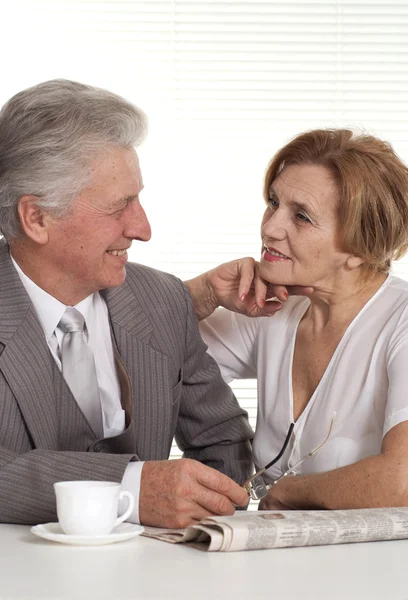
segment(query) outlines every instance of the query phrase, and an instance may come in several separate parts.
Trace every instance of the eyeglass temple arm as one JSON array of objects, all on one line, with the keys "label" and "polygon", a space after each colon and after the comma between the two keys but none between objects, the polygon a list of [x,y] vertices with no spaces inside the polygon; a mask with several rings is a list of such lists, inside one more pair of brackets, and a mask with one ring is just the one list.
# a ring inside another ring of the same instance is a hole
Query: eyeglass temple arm
[{"label": "eyeglass temple arm", "polygon": [[290,441],[295,424],[291,423],[283,446],[278,455],[269,463],[264,467],[260,469],[254,474],[244,482],[243,487],[245,488],[255,479],[260,476],[269,468],[277,462],[282,456],[286,449],[289,442]]},{"label": "eyeglass temple arm", "polygon": [[283,455],[288,445],[291,438],[292,434],[295,424],[291,423],[284,443],[282,448],[277,456],[269,463],[263,468],[263,472],[272,466],[277,462],[278,462]]},{"label": "eyeglass temple arm", "polygon": [[282,479],[287,476],[295,469],[299,466],[305,461],[310,458],[321,449],[323,445],[327,442],[331,434],[333,426],[336,416],[337,412],[334,412],[329,428],[326,438],[316,447],[305,456],[293,465],[272,482],[266,486],[268,490],[269,489],[279,482]]}]

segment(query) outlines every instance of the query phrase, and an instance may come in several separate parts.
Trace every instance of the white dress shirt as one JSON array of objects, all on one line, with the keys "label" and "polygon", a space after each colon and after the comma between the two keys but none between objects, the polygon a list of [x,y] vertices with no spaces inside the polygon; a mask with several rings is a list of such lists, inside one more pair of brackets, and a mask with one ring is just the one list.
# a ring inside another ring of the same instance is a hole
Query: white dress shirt
[{"label": "white dress shirt", "polygon": [[[121,405],[121,392],[116,370],[107,306],[100,294],[96,292],[74,306],[84,317],[88,334],[88,343],[93,352],[100,396],[103,419],[104,438],[112,437],[121,434],[125,428],[125,413]],[[61,344],[64,332],[57,326],[67,307],[36,284],[23,272],[12,256],[11,258],[14,266],[33,304],[45,335],[46,340],[57,366],[61,371]],[[135,508],[129,520],[139,524],[139,498],[141,473],[143,462],[130,462],[125,471],[122,481],[122,487],[132,493],[135,499]],[[121,513],[126,506],[120,507]]]},{"label": "white dress shirt", "polygon": [[[329,439],[323,448],[299,467],[297,474],[319,473],[351,464],[366,457],[379,454],[383,438],[392,427],[408,419],[408,283],[390,275],[380,288],[357,315],[346,330],[308,404],[296,422],[290,444],[281,459],[265,473],[271,481],[326,439],[333,413],[337,413]],[[310,303],[308,298],[291,297],[274,317],[250,318],[220,309],[200,324],[201,333],[212,355],[220,366],[224,379],[228,382],[234,379],[257,378],[258,398],[258,414],[253,449],[254,460],[259,469],[271,461],[280,451],[293,418],[292,368],[297,328]]]}]

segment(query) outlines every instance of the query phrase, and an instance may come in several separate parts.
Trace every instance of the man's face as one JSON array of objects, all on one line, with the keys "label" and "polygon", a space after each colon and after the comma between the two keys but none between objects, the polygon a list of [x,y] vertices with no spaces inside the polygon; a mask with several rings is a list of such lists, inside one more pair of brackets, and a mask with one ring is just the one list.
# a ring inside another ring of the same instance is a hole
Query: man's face
[{"label": "man's face", "polygon": [[92,174],[89,186],[81,192],[74,202],[73,209],[62,219],[57,220],[47,217],[49,238],[46,245],[47,261],[53,281],[54,295],[67,304],[74,304],[98,290],[123,284],[126,276],[125,265],[127,261],[127,251],[134,239],[148,241],[151,236],[150,226],[139,200],[139,195],[143,186],[138,158],[134,149],[121,149],[112,150],[106,157],[95,160],[91,165]]}]

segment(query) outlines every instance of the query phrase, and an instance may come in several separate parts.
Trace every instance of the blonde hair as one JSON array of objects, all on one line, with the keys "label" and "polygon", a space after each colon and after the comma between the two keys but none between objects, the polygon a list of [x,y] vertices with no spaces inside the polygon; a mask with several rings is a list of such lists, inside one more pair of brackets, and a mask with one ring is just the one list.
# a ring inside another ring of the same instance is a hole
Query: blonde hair
[{"label": "blonde hair", "polygon": [[408,168],[395,153],[390,144],[370,135],[356,134],[350,130],[338,129],[314,130],[299,135],[282,148],[273,158],[268,167],[264,187],[264,198],[268,201],[271,184],[285,167],[292,164],[313,164],[323,166],[330,170],[338,186],[340,197],[338,210],[340,237],[341,244],[344,250],[364,259],[363,270],[368,273],[388,272],[392,261],[401,257],[408,251]]}]

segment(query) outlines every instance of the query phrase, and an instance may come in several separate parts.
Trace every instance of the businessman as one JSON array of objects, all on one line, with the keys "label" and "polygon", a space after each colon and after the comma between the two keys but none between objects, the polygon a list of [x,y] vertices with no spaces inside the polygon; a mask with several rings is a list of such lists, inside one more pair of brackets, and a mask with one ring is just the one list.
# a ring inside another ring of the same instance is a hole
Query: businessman
[{"label": "businessman", "polygon": [[[149,241],[150,226],[139,199],[143,184],[136,149],[146,132],[145,115],[128,101],[110,92],[66,80],[52,80],[23,91],[11,98],[0,111],[0,296],[0,521],[29,524],[56,520],[53,482],[85,479],[117,481],[134,494],[136,501],[132,521],[158,526],[183,527],[211,514],[233,514],[235,507],[247,504],[246,492],[239,486],[251,473],[250,440],[253,435],[246,416],[222,378],[199,335],[190,296],[177,277],[126,261],[133,240]],[[184,453],[182,460],[168,460],[173,436]]]}]

